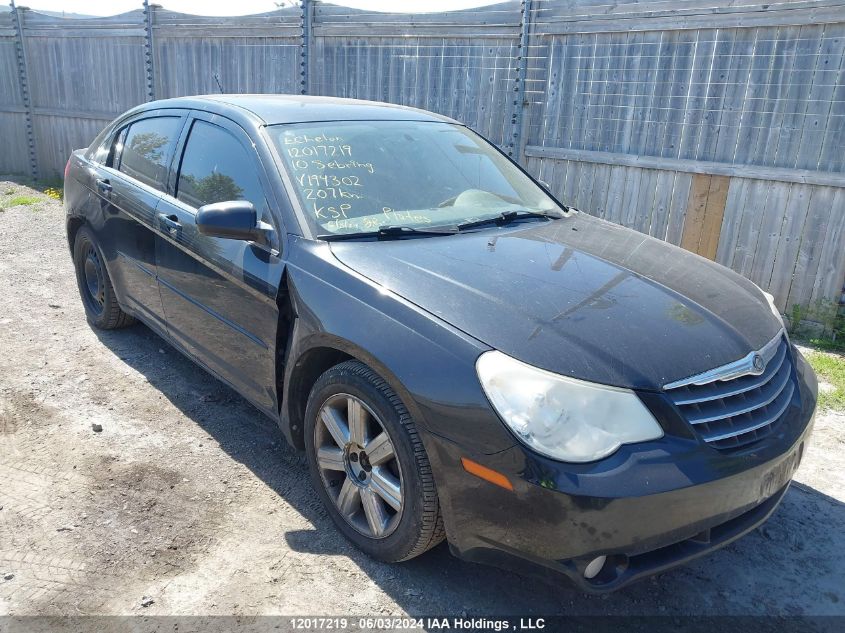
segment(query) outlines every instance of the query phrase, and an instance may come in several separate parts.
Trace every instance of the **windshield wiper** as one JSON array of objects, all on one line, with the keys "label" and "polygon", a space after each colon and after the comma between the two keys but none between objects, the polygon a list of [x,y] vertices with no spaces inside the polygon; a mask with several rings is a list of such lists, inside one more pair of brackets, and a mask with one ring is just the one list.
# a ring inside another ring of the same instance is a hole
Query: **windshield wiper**
[{"label": "windshield wiper", "polygon": [[559,219],[563,217],[558,214],[547,212],[521,211],[506,211],[492,217],[460,223],[456,227],[458,231],[461,231],[487,225],[496,225],[500,226],[521,218],[538,218]]},{"label": "windshield wiper", "polygon": [[379,239],[393,239],[405,236],[417,236],[450,235],[456,233],[456,229],[420,229],[409,226],[399,225],[389,225],[380,227],[375,231],[368,231],[348,233],[335,233],[317,235],[317,239],[321,239],[327,241],[332,241],[349,240],[375,237]]}]

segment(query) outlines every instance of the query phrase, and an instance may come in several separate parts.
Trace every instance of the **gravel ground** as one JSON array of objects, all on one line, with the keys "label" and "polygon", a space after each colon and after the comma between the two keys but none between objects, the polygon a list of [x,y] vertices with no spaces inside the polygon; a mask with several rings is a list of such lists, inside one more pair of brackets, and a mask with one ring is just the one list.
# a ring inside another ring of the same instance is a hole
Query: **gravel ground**
[{"label": "gravel ground", "polygon": [[[0,310],[0,614],[337,614],[375,615],[636,614],[845,614],[845,414],[819,414],[814,440],[792,488],[770,522],[744,539],[695,563],[606,596],[588,596],[568,587],[555,587],[454,559],[444,545],[404,565],[384,565],[359,554],[338,535],[311,489],[302,458],[284,443],[276,425],[141,325],[117,332],[95,332],[85,321],[65,240],[62,205],[41,195],[43,202],[0,210],[0,286],[5,291]],[[0,202],[31,190],[0,177]]]}]

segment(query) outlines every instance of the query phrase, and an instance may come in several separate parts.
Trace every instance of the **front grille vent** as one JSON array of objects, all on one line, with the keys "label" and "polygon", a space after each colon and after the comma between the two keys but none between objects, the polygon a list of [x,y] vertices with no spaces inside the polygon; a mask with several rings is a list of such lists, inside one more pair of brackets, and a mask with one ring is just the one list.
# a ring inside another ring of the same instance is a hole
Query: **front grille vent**
[{"label": "front grille vent", "polygon": [[[707,443],[720,450],[731,450],[743,447],[764,438],[771,433],[790,405],[795,389],[795,385],[787,340],[781,335],[758,353],[766,363],[765,370],[759,375],[748,374],[725,380],[715,380],[702,384],[686,381],[667,386],[665,391],[690,424]],[[715,370],[707,374],[717,375],[720,370]]]}]

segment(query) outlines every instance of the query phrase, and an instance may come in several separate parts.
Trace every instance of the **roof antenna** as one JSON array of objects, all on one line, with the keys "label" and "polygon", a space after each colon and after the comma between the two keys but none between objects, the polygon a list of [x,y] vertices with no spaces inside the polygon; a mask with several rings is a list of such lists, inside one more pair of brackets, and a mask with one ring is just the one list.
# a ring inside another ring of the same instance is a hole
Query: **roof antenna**
[{"label": "roof antenna", "polygon": [[221,94],[224,94],[224,90],[222,86],[217,73],[214,73],[213,76],[217,84]]}]

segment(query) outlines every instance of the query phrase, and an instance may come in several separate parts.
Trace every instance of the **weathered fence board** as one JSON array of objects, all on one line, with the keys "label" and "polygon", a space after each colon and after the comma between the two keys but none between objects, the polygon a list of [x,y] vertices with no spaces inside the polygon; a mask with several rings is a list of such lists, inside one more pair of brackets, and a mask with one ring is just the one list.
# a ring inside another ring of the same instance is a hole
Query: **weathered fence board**
[{"label": "weathered fence board", "polygon": [[61,174],[71,149],[89,144],[95,134],[114,116],[145,100],[144,82],[143,39],[140,23],[143,13],[139,10],[113,17],[85,19],[58,18],[29,11],[19,11],[24,38],[27,78],[32,108],[32,124],[35,137],[35,157],[40,172],[44,175]]},{"label": "weathered fence board", "polygon": [[363,11],[307,0],[301,6],[253,16],[219,18],[175,13],[143,2],[145,9],[107,18],[64,19],[26,10],[0,11],[0,171],[59,174],[71,149],[88,144],[104,123],[120,112],[152,98],[219,92],[311,93],[378,100],[426,108],[469,124],[515,157],[567,204],[689,249],[733,268],[773,293],[780,309],[840,297],[845,271],[845,0],[613,0],[512,0],[476,9],[419,14]]},{"label": "weathered fence board", "polygon": [[11,29],[3,29],[4,18],[7,18],[9,14],[0,14],[0,103],[4,106],[22,106],[23,102],[19,82],[14,33]]},{"label": "weathered fence board", "polygon": [[26,114],[20,83],[16,44],[16,35],[10,12],[0,13],[0,136],[3,146],[0,152],[0,171],[26,171],[28,167],[26,127]]},{"label": "weathered fence board", "polygon": [[0,152],[0,172],[9,173],[24,171],[28,170],[27,152],[26,117],[23,112],[11,112],[5,111],[0,113],[0,139],[2,139],[3,148]]},{"label": "weathered fence board", "polygon": [[152,34],[153,62],[155,69],[155,94],[157,98],[225,92],[238,93],[298,93],[300,84],[299,63],[301,30],[298,9],[290,9],[252,16],[219,18],[189,15],[154,9],[152,13]]},{"label": "weathered fence board", "polygon": [[[371,14],[371,20],[384,16],[379,26],[392,29],[396,37],[381,36],[372,23],[350,34],[350,24],[361,24],[347,21],[353,14],[343,11],[333,13],[318,4],[314,32],[315,43],[311,84],[313,93],[374,100],[381,100],[433,110],[467,123],[498,144],[505,145],[510,128],[511,94],[517,70],[518,29],[509,34],[504,34],[499,24],[484,24],[482,19],[460,26],[458,31],[449,32],[438,26],[435,33],[421,35],[416,26],[403,33],[395,33],[410,22],[396,22],[403,15],[389,14]],[[518,14],[513,11],[501,12],[518,20]],[[432,14],[424,14],[429,25],[433,22]],[[474,11],[470,16],[484,15]],[[329,27],[341,30],[326,31]]]}]

